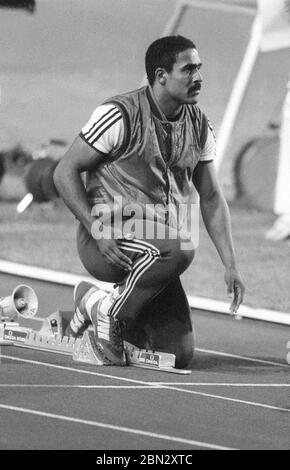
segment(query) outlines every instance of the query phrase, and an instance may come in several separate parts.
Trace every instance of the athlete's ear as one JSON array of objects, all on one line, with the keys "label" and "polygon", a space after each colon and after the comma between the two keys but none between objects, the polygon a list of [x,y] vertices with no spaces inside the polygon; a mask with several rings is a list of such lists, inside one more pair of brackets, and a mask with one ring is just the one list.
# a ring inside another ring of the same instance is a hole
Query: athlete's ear
[{"label": "athlete's ear", "polygon": [[166,81],[166,71],[162,68],[157,68],[155,72],[155,80],[161,84],[161,85],[165,85]]}]

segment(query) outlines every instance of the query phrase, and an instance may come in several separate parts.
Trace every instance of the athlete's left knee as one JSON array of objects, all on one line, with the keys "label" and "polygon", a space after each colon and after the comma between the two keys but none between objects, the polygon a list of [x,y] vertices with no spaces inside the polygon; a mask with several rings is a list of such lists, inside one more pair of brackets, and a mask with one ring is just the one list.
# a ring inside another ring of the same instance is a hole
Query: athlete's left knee
[{"label": "athlete's left knee", "polygon": [[191,263],[194,257],[195,253],[194,245],[189,240],[185,243],[180,239],[178,239],[173,241],[171,245],[171,257],[176,260],[176,265],[181,272],[183,272]]},{"label": "athlete's left knee", "polygon": [[186,268],[190,265],[194,258],[195,254],[195,249],[193,243],[189,240],[188,240],[185,242],[181,240],[180,243],[180,252],[183,258],[184,263],[186,267]]}]

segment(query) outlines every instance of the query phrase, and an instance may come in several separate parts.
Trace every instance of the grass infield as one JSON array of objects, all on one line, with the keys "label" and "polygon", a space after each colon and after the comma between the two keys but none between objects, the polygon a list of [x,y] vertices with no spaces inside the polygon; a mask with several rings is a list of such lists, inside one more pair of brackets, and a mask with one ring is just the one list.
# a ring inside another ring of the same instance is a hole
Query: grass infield
[{"label": "grass infield", "polygon": [[[75,241],[77,222],[60,200],[55,205],[49,204],[33,204],[22,214],[16,214],[16,203],[1,201],[0,210],[1,225],[0,232],[1,259],[79,274],[87,274],[78,257]],[[273,214],[254,211],[247,208],[240,202],[234,202],[230,207],[235,245],[239,266],[247,288],[244,304],[256,308],[264,308],[287,312],[290,312],[289,269],[290,265],[289,258],[290,242],[269,242],[264,239],[264,234],[271,226],[275,219]],[[223,279],[224,271],[216,251],[201,222],[200,227],[200,240],[195,259],[190,267],[182,276],[184,286],[188,294],[226,301],[228,300]]]}]

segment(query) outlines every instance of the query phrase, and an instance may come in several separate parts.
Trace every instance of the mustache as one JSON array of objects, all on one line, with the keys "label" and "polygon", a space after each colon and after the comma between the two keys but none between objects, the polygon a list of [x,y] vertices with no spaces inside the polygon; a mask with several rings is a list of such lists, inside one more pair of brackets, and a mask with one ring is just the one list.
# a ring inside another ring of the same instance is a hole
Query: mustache
[{"label": "mustache", "polygon": [[191,92],[199,91],[201,88],[201,82],[195,82],[189,89],[190,93]]}]

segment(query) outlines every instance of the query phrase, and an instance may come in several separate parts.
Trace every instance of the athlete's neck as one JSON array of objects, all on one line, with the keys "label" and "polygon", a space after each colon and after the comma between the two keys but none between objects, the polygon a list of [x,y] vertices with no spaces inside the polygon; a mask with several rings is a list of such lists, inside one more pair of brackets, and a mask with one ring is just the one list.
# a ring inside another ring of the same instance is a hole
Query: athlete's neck
[{"label": "athlete's neck", "polygon": [[180,104],[173,100],[171,96],[158,88],[153,87],[152,91],[153,93],[154,98],[162,112],[166,117],[168,119],[173,119],[177,117],[181,112],[182,107]]}]

